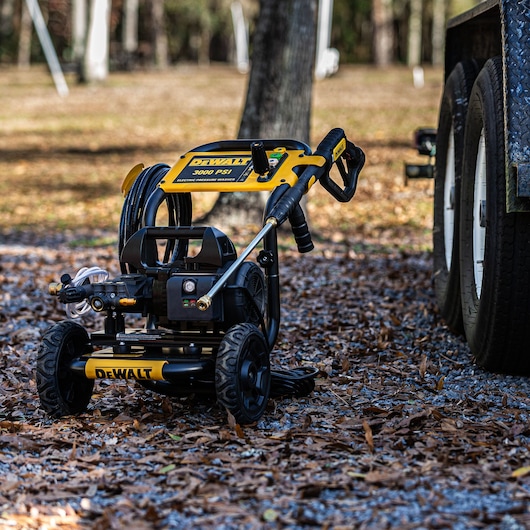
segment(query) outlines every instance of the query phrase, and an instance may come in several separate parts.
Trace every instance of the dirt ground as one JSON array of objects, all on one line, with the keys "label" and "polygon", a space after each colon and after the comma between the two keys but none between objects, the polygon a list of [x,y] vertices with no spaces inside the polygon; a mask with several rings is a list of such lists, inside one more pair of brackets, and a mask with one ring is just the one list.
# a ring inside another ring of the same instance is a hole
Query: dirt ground
[{"label": "dirt ground", "polygon": [[[72,87],[68,98],[58,98],[45,71],[2,71],[0,78],[0,495],[0,528],[135,528],[176,529],[335,528],[522,529],[530,526],[529,380],[486,373],[474,364],[463,338],[452,335],[437,315],[431,277],[432,182],[403,182],[403,161],[418,161],[410,146],[412,130],[418,125],[435,126],[442,71],[426,70],[424,89],[413,88],[411,73],[402,67],[381,71],[363,67],[342,67],[336,77],[315,84],[312,145],[337,125],[366,152],[367,160],[355,199],[346,205],[331,200],[324,190],[314,188],[307,204],[317,249],[305,256],[293,252],[289,238],[281,241],[282,326],[271,360],[274,367],[313,366],[319,370],[315,391],[305,398],[273,398],[257,425],[234,426],[214,401],[160,396],[129,381],[98,381],[87,413],[54,421],[40,409],[34,378],[36,353],[46,328],[65,317],[63,308],[46,293],[48,283],[83,266],[96,264],[117,274],[116,233],[121,207],[120,182],[135,163],[174,162],[181,153],[202,143],[235,136],[245,92],[245,78],[226,67],[201,68],[182,66],[170,72],[114,74],[105,86]],[[197,197],[195,214],[202,214],[216,197]],[[242,227],[233,234],[236,243],[246,240],[256,227]],[[101,329],[101,318],[90,314],[82,323],[89,329]]]},{"label": "dirt ground", "polygon": [[[2,153],[0,161],[0,226],[7,230],[18,227],[27,232],[76,230],[116,232],[122,202],[120,185],[130,169],[139,162],[147,166],[161,161],[171,165],[187,150],[207,142],[236,137],[246,90],[246,78],[229,68],[214,66],[202,69],[183,66],[170,72],[114,74],[105,86],[84,87],[72,84],[68,98],[58,97],[45,71],[20,72],[4,70],[0,80],[0,134]],[[356,199],[349,207],[340,207],[320,188],[309,203],[309,211],[320,212],[324,206],[329,215],[313,215],[313,225],[329,235],[338,227],[340,232],[357,237],[379,240],[389,234],[398,234],[404,245],[430,246],[431,206],[431,183],[417,182],[406,188],[403,181],[403,161],[418,159],[410,147],[414,128],[436,125],[442,73],[438,70],[426,70],[424,89],[414,89],[410,72],[405,68],[380,71],[368,68],[344,66],[336,77],[315,83],[311,143],[313,149],[331,128],[342,127],[349,138],[366,150],[367,161]],[[208,196],[195,198],[196,215],[201,215],[216,198]]]}]

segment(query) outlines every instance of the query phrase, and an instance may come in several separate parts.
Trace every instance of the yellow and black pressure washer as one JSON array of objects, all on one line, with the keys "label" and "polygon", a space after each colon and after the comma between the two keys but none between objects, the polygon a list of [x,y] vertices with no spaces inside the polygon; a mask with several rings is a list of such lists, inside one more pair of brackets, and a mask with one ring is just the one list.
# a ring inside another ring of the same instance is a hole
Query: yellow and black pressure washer
[{"label": "yellow and black pressure washer", "polygon": [[[134,379],[150,390],[172,396],[211,393],[241,424],[255,422],[263,415],[270,396],[284,394],[305,395],[313,390],[315,371],[301,368],[286,372],[270,370],[270,354],[277,338],[280,321],[280,290],[277,230],[288,219],[300,253],[312,250],[313,244],[300,202],[303,196],[318,181],[337,201],[346,202],[352,199],[365,158],[362,150],[346,139],[343,129],[330,130],[313,154],[305,143],[293,140],[228,140],[203,145],[188,152],[171,168],[164,164],[133,168],[122,185],[125,196],[119,231],[119,255],[121,274],[112,280],[99,268],[82,269],[74,278],[64,273],[59,283],[50,284],[50,293],[57,296],[73,317],[90,310],[105,313],[104,330],[90,333],[73,319],[57,323],[43,337],[37,361],[37,386],[43,408],[53,417],[85,412],[91,399],[95,378]],[[271,192],[265,208],[263,227],[248,246],[238,256],[233,242],[217,228],[192,225],[192,193],[204,191],[227,192]],[[145,326],[140,329],[125,327],[126,314],[145,316]],[[339,185],[329,173],[335,165],[343,182]],[[256,263],[247,259],[259,245]]]}]

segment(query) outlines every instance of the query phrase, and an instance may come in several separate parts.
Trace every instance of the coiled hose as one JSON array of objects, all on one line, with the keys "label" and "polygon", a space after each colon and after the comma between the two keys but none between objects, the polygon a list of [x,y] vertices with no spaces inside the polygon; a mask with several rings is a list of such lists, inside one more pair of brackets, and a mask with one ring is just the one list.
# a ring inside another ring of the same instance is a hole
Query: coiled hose
[{"label": "coiled hose", "polygon": [[[107,271],[96,266],[92,267],[83,267],[77,272],[74,278],[70,281],[69,285],[74,286],[86,285],[87,283],[96,282],[102,282],[108,279],[109,275]],[[65,310],[68,317],[72,319],[78,318],[87,313],[92,309],[87,300],[83,300],[75,303],[69,303],[65,305]]]},{"label": "coiled hose", "polygon": [[[137,231],[144,226],[143,222],[145,207],[151,194],[157,189],[159,183],[171,168],[167,165],[160,163],[144,169],[134,181],[125,198],[120,219],[118,249],[120,260],[120,267],[123,274],[136,272],[132,266],[121,261],[121,253],[126,242]],[[169,194],[164,196],[167,212],[167,226],[191,226],[192,203],[190,193],[181,194]],[[163,263],[169,262],[175,254],[182,254],[186,250],[180,247],[188,243],[183,241],[168,240],[164,254]]]}]

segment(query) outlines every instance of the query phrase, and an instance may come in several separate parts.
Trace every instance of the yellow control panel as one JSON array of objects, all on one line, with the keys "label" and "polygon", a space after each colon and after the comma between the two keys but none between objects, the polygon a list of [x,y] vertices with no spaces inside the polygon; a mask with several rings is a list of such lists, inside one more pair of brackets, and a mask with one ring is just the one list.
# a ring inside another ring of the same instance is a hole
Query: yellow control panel
[{"label": "yellow control panel", "polygon": [[267,152],[270,168],[269,172],[263,175],[258,175],[254,170],[250,151],[209,151],[205,152],[191,151],[182,156],[180,160],[172,167],[160,182],[160,186],[167,194],[175,193],[207,191],[224,192],[241,192],[270,191],[282,184],[294,185],[298,179],[296,168],[304,168],[310,165],[321,168],[327,161],[324,157],[317,155],[306,155],[303,150],[288,150],[281,147]]}]

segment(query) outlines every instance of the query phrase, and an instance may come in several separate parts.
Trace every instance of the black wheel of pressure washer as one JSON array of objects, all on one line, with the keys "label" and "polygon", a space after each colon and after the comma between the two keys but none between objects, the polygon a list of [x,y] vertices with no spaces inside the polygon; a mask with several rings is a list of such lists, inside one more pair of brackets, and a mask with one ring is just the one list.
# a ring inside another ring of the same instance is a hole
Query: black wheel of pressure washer
[{"label": "black wheel of pressure washer", "polygon": [[37,359],[36,378],[37,387],[42,407],[51,416],[58,417],[85,412],[92,395],[95,380],[88,379],[73,373],[70,368],[71,361],[80,356],[91,351],[88,334],[82,326],[72,321],[64,321],[55,325],[46,332],[42,340]]},{"label": "black wheel of pressure washer", "polygon": [[225,291],[224,299],[225,311],[226,311],[225,318],[226,329],[238,323],[251,323],[258,326],[262,323],[265,311],[267,295],[264,276],[260,267],[251,261],[248,261],[243,263],[234,276],[229,282],[229,287]]},{"label": "black wheel of pressure washer", "polygon": [[[120,219],[118,249],[122,274],[136,272],[132,266],[121,261],[121,253],[125,244],[129,238],[143,226],[145,208],[149,198],[157,189],[159,183],[171,168],[165,164],[156,164],[141,171],[134,181],[125,198]],[[192,208],[191,194],[187,193],[163,195],[159,205],[161,214],[168,218],[161,223],[167,226],[191,226]],[[180,241],[168,240],[162,261],[166,263],[184,257],[187,251],[187,241]]]},{"label": "black wheel of pressure washer", "polygon": [[467,113],[469,96],[479,68],[474,61],[459,62],[449,76],[446,82],[441,102],[436,144],[436,165],[434,203],[433,255],[434,263],[434,287],[440,313],[451,330],[457,333],[463,333],[463,328],[460,287],[459,249],[459,212],[460,188],[463,154],[465,121]]},{"label": "black wheel of pressure washer", "polygon": [[504,130],[503,69],[501,57],[488,60],[477,78],[470,97],[466,126],[461,198],[461,238],[460,243],[462,300],[465,332],[467,340],[478,364],[490,371],[526,375],[530,374],[530,357],[527,350],[530,339],[528,320],[530,313],[530,246],[530,214],[526,212],[511,213],[506,211],[506,163]]},{"label": "black wheel of pressure washer", "polygon": [[229,411],[234,417],[237,423],[246,424],[257,421],[263,414],[267,405],[270,393],[271,374],[269,356],[269,351],[265,337],[255,325],[247,323],[234,325],[226,334],[221,343],[216,360],[215,385],[218,403]]}]

